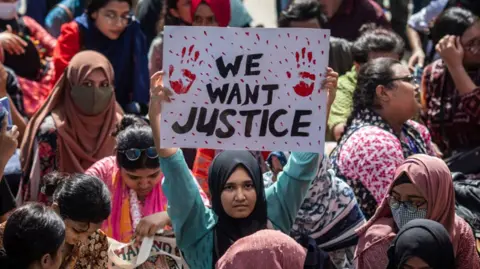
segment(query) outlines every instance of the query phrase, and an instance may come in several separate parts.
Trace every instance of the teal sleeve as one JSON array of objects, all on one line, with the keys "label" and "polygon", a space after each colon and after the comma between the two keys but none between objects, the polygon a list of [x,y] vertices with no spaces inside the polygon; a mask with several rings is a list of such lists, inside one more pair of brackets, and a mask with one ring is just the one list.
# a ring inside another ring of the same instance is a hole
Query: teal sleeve
[{"label": "teal sleeve", "polygon": [[279,175],[278,180],[273,185],[266,189],[266,195],[268,210],[268,218],[276,228],[287,234],[289,233],[295,219],[310,185],[311,181],[315,178],[320,166],[320,157],[318,153],[305,153],[293,152],[290,157],[287,164]]},{"label": "teal sleeve", "polygon": [[216,217],[212,210],[204,205],[194,178],[185,161],[182,151],[178,150],[175,154],[167,158],[160,158],[160,165],[164,176],[164,180],[162,184],[163,191],[168,200],[168,214],[171,219],[177,242],[179,248],[184,249],[193,246],[210,231],[216,223]]}]

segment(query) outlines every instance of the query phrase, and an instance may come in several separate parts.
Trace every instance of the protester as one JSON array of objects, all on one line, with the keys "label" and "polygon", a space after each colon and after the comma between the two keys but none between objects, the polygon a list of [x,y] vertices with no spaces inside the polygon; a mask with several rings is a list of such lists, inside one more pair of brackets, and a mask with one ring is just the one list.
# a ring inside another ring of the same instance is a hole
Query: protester
[{"label": "protester", "polygon": [[62,268],[88,269],[92,268],[96,269],[107,268],[108,260],[107,254],[108,248],[108,237],[100,230],[101,224],[110,216],[111,208],[110,194],[106,185],[98,178],[82,174],[71,174],[49,173],[45,179],[45,184],[42,191],[48,198],[52,208],[64,221],[66,229],[65,246],[63,250],[63,255]]},{"label": "protester", "polygon": [[[164,20],[164,24],[167,25],[174,26],[191,25],[192,20],[190,11],[191,5],[191,0],[166,0],[166,12]],[[150,76],[159,71],[163,70],[163,30],[164,29],[160,28],[160,34],[153,40],[149,50],[148,56],[149,62],[149,68]]]},{"label": "protester", "polygon": [[388,257],[389,261],[387,269],[410,268],[429,268],[434,269],[451,268],[455,268],[455,257],[452,243],[448,232],[442,224],[428,219],[415,219],[406,224],[398,233],[388,251]]},{"label": "protester", "polygon": [[230,0],[231,12],[231,18],[229,24],[230,27],[239,27],[246,28],[251,27],[251,23],[253,22],[253,18],[250,15],[243,1],[244,0]]},{"label": "protester", "polygon": [[61,33],[61,26],[71,21],[82,14],[84,12],[85,4],[86,0],[63,0],[48,12],[48,14],[45,19],[45,28],[53,37],[57,38]]},{"label": "protester", "polygon": [[475,269],[480,268],[480,260],[475,248],[475,242],[471,228],[464,220],[455,214],[455,198],[451,175],[449,169],[443,161],[437,158],[421,154],[412,156],[402,162],[396,170],[393,182],[386,191],[387,195],[372,218],[358,233],[360,237],[356,252],[357,269],[385,269],[388,263],[387,250],[397,233],[410,221],[416,219],[428,219],[438,222],[443,225],[448,232],[453,245],[456,269]]},{"label": "protester", "polygon": [[[165,177],[162,187],[169,201],[168,213],[172,221],[173,228],[176,233],[177,243],[190,267],[195,268],[211,268],[217,261],[235,241],[267,227],[267,218],[272,227],[288,234],[301,203],[311,181],[316,176],[319,166],[319,155],[314,153],[292,153],[289,162],[275,184],[265,191],[262,176],[259,164],[252,154],[247,151],[225,151],[219,154],[211,164],[208,181],[212,202],[212,209],[206,208],[203,204],[199,194],[196,190],[195,180],[189,171],[181,151],[173,148],[161,149],[159,141],[160,135],[160,114],[163,102],[170,101],[171,92],[162,85],[161,79],[162,73],[157,73],[151,78],[152,84],[152,95],[149,114],[154,135],[156,147],[160,157],[160,164]],[[327,77],[322,88],[334,91],[336,81],[335,72],[329,70]]]},{"label": "protester", "polygon": [[470,150],[480,146],[480,139],[479,135],[480,129],[480,113],[478,109],[480,105],[480,46],[478,41],[480,37],[480,22],[470,12],[457,9],[451,9],[446,11],[444,15],[456,13],[466,20],[462,21],[456,29],[457,34],[444,36],[438,43],[436,49],[442,59],[436,61],[425,68],[422,84],[422,90],[423,120],[431,131],[433,140],[439,147],[446,157],[456,153]]},{"label": "protester", "polygon": [[371,217],[384,197],[387,189],[391,182],[395,169],[404,159],[413,154],[422,153],[435,155],[428,131],[425,127],[409,119],[416,115],[420,107],[416,99],[417,90],[418,86],[412,81],[412,77],[407,67],[402,65],[399,61],[391,58],[379,58],[369,62],[361,67],[358,74],[357,84],[353,98],[354,103],[352,113],[347,121],[345,133],[331,155],[331,160],[336,175],[345,180],[353,189],[363,212],[367,220]]},{"label": "protester", "polygon": [[163,32],[164,20],[164,12],[166,9],[165,0],[143,0],[138,4],[137,9],[136,16],[140,22],[140,26],[144,34],[145,34],[147,47],[150,48],[150,46],[153,41],[162,30]]},{"label": "protester", "polygon": [[[116,138],[116,154],[105,158],[97,162],[87,170],[86,174],[98,177],[104,181],[109,188],[113,202],[111,216],[102,224],[102,229],[109,237],[121,242],[129,243],[141,218],[160,212],[167,211],[167,200],[161,188],[161,181],[163,177],[158,160],[158,154],[155,146],[151,128],[138,117],[126,115],[118,127]],[[169,224],[170,220],[166,214],[158,214],[155,218],[164,218],[158,222],[164,223],[159,228],[164,228],[165,224]],[[198,185],[204,204],[209,205],[208,198]]]},{"label": "protester", "polygon": [[404,51],[404,43],[398,35],[391,31],[366,24],[363,28],[363,34],[352,44],[351,49],[354,63],[349,72],[339,78],[339,82],[338,86],[337,95],[332,107],[328,122],[328,126],[331,134],[335,141],[338,141],[345,130],[347,120],[353,109],[353,98],[354,92],[357,82],[357,74],[360,66],[371,60],[381,57],[388,57],[399,60],[402,58]]},{"label": "protester", "polygon": [[278,231],[270,230],[262,230],[253,234],[237,240],[226,252],[217,263],[216,269],[242,269],[259,268],[280,269],[303,268],[306,255],[306,251],[294,240],[288,236]]},{"label": "protester", "polygon": [[53,210],[40,204],[32,203],[19,208],[12,214],[6,223],[0,224],[0,243],[3,247],[0,250],[0,267],[6,269],[26,269],[30,268],[53,269],[60,269],[62,262],[62,258],[65,236],[65,225],[60,216],[56,214]]},{"label": "protester", "polygon": [[145,42],[145,37],[138,23],[131,14],[133,0],[96,0],[89,3],[86,8],[86,13],[69,23],[62,26],[61,34],[58,39],[58,44],[55,48],[53,59],[55,66],[55,82],[59,79],[70,61],[80,50],[94,50],[104,55],[111,62],[115,75],[115,95],[118,102],[127,113],[146,114],[149,95],[148,90],[148,64],[147,53],[148,49]]},{"label": "protester", "polygon": [[[319,4],[318,0],[304,0],[306,1],[294,2],[285,10],[281,12],[278,21],[278,27],[283,28],[293,27],[296,28],[309,28],[316,29],[321,28],[327,21],[326,16],[322,13],[320,4]],[[351,44],[346,39],[330,37],[329,65],[341,75],[345,74],[351,67],[353,63],[352,56],[350,50]]]},{"label": "protester", "polygon": [[361,34],[360,28],[367,23],[374,23],[378,26],[389,28],[390,24],[386,18],[384,13],[380,6],[372,0],[319,0],[328,19],[327,23],[322,27],[331,30],[331,36],[346,39],[350,41],[356,40]]},{"label": "protester", "polygon": [[17,5],[17,1],[3,0],[0,3],[2,6],[0,14],[0,61],[6,66],[14,70],[18,78],[24,97],[25,112],[30,116],[34,113],[47,97],[51,90],[51,82],[54,69],[49,57],[51,57],[57,42],[45,29],[32,18],[18,14],[16,10]]},{"label": "protester", "polygon": [[121,112],[116,104],[113,87],[114,75],[112,67],[107,59],[101,54],[91,51],[85,51],[76,55],[69,64],[64,74],[54,88],[52,93],[35,116],[29,122],[21,147],[21,158],[24,174],[21,197],[26,201],[40,201],[45,202],[45,197],[38,192],[43,185],[42,177],[51,171],[72,172],[83,172],[98,160],[113,154],[116,140],[111,135],[116,125],[121,119]]}]

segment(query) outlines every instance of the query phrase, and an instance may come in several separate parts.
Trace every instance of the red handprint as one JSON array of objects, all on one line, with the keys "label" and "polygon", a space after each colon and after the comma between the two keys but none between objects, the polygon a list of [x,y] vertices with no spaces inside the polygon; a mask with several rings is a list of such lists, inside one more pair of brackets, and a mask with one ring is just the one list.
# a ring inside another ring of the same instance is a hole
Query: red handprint
[{"label": "red handprint", "polygon": [[[296,94],[303,97],[310,96],[314,90],[315,78],[315,74],[311,73],[307,71],[298,71],[299,82],[294,86],[294,90]],[[306,65],[309,68],[311,64],[316,64],[316,60],[313,57],[313,52],[307,52],[305,47],[301,49],[301,54],[297,51],[295,54],[297,64],[297,68],[304,67],[305,69]],[[287,71],[287,77],[291,79],[291,73]]]},{"label": "red handprint", "polygon": [[[192,73],[189,69],[185,68],[181,69],[181,74],[180,78],[176,79],[177,80],[172,79],[172,76],[175,71],[175,67],[171,64],[169,67],[169,74],[170,86],[176,94],[184,94],[188,93],[191,87],[196,79],[196,74]],[[188,49],[188,55],[187,52],[187,48],[185,47],[182,48],[181,55],[182,58],[180,64],[191,64],[192,68],[195,65],[200,55],[200,52],[194,50],[194,45],[191,45]]]}]

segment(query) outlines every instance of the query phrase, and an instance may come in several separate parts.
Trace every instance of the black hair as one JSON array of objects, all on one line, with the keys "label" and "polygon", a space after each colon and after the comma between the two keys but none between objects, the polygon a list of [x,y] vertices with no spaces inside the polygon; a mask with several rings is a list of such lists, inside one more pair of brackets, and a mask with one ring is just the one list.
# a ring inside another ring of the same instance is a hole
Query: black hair
[{"label": "black hair", "polygon": [[53,258],[55,258],[59,249],[63,243],[65,238],[65,225],[62,219],[51,209],[39,203],[30,203],[16,209],[8,219],[5,225],[3,240],[3,248],[0,252],[0,268],[10,269],[26,269],[33,263],[41,260],[44,255],[49,254]]},{"label": "black hair", "polygon": [[401,62],[395,59],[385,57],[381,57],[370,61],[367,63],[361,66],[357,76],[357,84],[353,96],[353,109],[346,123],[347,127],[350,126],[354,118],[363,110],[368,108],[373,109],[378,109],[382,107],[376,100],[376,89],[378,85],[383,85],[388,88],[394,88],[394,82],[390,80],[395,77],[392,67],[397,64],[401,64]]},{"label": "black hair", "polygon": [[471,11],[462,8],[454,7],[446,10],[436,19],[434,24],[430,31],[430,38],[435,46],[444,36],[449,35],[462,36],[465,31],[476,22],[477,18]]},{"label": "black hair", "polygon": [[51,197],[51,201],[57,204],[59,209],[59,213],[62,218],[84,223],[100,223],[107,219],[111,211],[111,203],[110,192],[103,181],[94,176],[79,173],[70,175],[65,173],[52,172],[43,177],[45,184],[41,191],[48,197]]},{"label": "black hair", "polygon": [[87,0],[86,11],[89,17],[95,12],[107,5],[110,2],[115,1],[120,2],[124,2],[128,3],[131,9],[132,9],[136,1],[134,0]]},{"label": "black hair", "polygon": [[172,15],[170,11],[170,9],[174,9],[177,10],[177,6],[178,0],[167,0],[166,9],[165,14],[164,25],[176,26],[183,25],[186,23],[181,19]]},{"label": "black hair", "polygon": [[117,136],[118,134],[126,129],[131,126],[144,126],[148,125],[142,118],[136,115],[132,114],[125,114],[122,119],[119,123],[117,123],[115,130],[112,134],[113,136]]},{"label": "black hair", "polygon": [[291,21],[305,21],[313,19],[317,19],[320,25],[321,26],[325,24],[327,20],[321,9],[321,7],[318,0],[307,0],[309,1],[294,2],[287,7],[286,9],[281,12],[278,21],[278,27],[283,28],[290,27]]},{"label": "black hair", "polygon": [[378,27],[374,24],[367,24],[362,26],[360,30],[361,34],[359,38],[353,42],[351,49],[353,60],[361,65],[369,61],[369,53],[374,52],[385,52],[398,54],[400,59],[403,57],[405,44],[402,38],[397,34],[393,31]]},{"label": "black hair", "polygon": [[155,169],[160,167],[158,159],[152,159],[146,156],[145,152],[143,152],[138,160],[132,161],[127,158],[124,152],[129,149],[146,149],[151,147],[155,147],[152,130],[143,120],[135,116],[125,116],[120,123],[118,129],[116,136],[117,145],[116,148],[116,159],[119,166],[129,171],[134,171],[138,169]]}]

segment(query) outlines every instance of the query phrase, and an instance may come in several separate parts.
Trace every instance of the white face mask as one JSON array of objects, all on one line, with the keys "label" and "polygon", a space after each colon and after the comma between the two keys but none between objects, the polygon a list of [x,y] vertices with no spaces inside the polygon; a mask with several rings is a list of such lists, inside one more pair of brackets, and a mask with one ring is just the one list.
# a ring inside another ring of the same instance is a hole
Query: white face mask
[{"label": "white face mask", "polygon": [[9,20],[14,19],[17,13],[17,1],[10,3],[0,3],[0,19],[5,20]]}]

